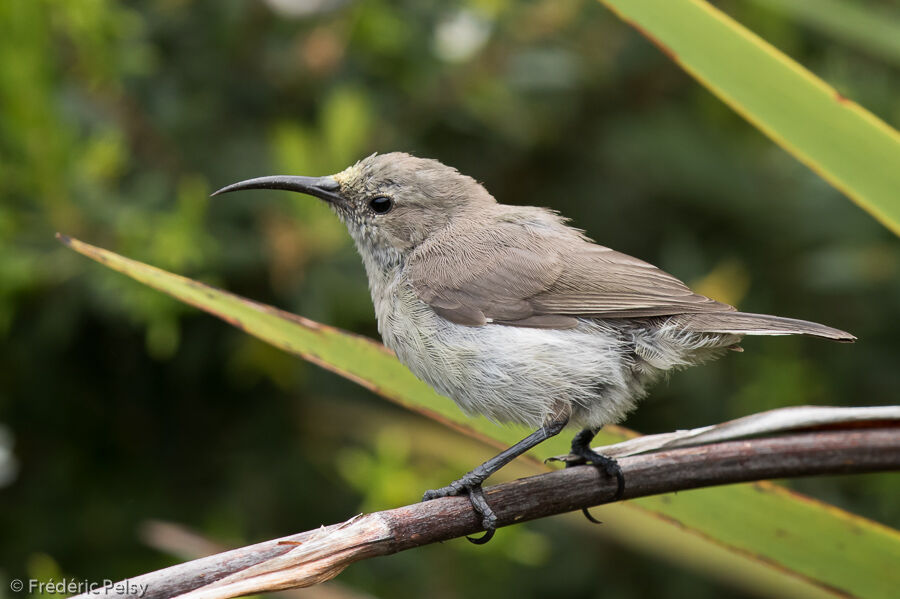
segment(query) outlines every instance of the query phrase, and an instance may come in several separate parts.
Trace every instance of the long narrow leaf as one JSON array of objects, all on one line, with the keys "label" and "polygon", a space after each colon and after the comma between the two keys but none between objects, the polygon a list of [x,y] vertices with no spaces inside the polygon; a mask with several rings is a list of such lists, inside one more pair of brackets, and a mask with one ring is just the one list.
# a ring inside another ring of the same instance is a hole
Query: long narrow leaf
[{"label": "long narrow leaf", "polygon": [[768,136],[896,233],[900,235],[900,133],[825,83],[803,67],[704,0],[601,0],[604,4],[637,29],[692,76]]},{"label": "long narrow leaf", "polygon": [[[892,597],[900,586],[900,532],[766,483],[724,487],[642,499],[606,508],[619,520],[609,526],[621,539],[683,554],[670,557],[687,560],[686,549],[702,551],[711,543],[723,550],[709,560],[741,565],[791,579],[792,591],[797,596],[829,596]],[[482,419],[467,419],[454,405],[417,379],[378,343],[269,307],[60,235],[60,240],[76,251],[126,275],[217,316],[252,335],[357,382],[383,396],[473,436],[502,446],[523,437],[524,430],[493,425]],[[545,456],[567,452],[566,440],[557,438],[540,446],[538,455]],[[604,441],[620,440],[624,435],[607,434]],[[743,568],[734,568],[734,576],[741,577]]]}]

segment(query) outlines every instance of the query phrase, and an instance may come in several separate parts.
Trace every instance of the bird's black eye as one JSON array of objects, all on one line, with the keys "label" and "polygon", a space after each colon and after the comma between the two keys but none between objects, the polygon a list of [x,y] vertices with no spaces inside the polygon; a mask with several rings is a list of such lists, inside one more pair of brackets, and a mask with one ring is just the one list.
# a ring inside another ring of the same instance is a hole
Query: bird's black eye
[{"label": "bird's black eye", "polygon": [[370,200],[369,205],[374,212],[378,214],[384,214],[390,211],[393,207],[394,203],[390,197],[380,196]]}]

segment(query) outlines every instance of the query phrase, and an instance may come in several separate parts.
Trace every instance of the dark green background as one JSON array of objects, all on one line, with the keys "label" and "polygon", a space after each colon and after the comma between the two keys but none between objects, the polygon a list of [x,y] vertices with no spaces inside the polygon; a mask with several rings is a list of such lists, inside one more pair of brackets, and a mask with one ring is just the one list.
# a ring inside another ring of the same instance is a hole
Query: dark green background
[{"label": "dark green background", "polygon": [[[179,561],[139,541],[137,530],[149,518],[175,521],[222,543],[243,544],[343,520],[363,509],[382,509],[417,500],[431,479],[460,474],[439,459],[455,445],[438,427],[426,448],[404,439],[403,430],[428,426],[345,380],[271,349],[220,322],[89,262],[52,241],[57,231],[336,326],[378,337],[363,270],[347,237],[328,211],[297,195],[256,192],[208,200],[208,192],[239,179],[275,173],[323,175],[374,151],[402,150],[439,159],[481,180],[500,201],[556,207],[600,242],[654,263],[696,286],[746,310],[806,318],[850,330],[861,339],[854,347],[803,338],[746,340],[744,353],[669,378],[626,424],[646,433],[698,426],[786,404],[861,405],[896,403],[900,382],[900,248],[889,232],[724,106],[600,4],[577,0],[437,2],[295,2],[313,8],[296,18],[255,0],[62,1],[0,0],[0,478],[0,579],[64,576],[93,580],[122,578]],[[384,597],[456,596],[713,597],[740,592],[552,519],[503,531],[484,549],[457,541],[353,566],[339,578],[344,590]],[[749,1],[717,4],[893,126],[900,122],[898,65]],[[900,525],[897,476],[869,475],[789,482],[790,486],[892,526]]]}]

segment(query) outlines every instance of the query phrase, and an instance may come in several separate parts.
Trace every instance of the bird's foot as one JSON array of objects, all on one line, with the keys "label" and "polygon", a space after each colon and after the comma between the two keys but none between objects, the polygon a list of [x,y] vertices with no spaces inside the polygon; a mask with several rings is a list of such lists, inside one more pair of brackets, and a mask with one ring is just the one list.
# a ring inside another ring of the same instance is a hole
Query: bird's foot
[{"label": "bird's foot", "polygon": [[[615,477],[617,484],[617,489],[612,501],[617,501],[622,498],[625,486],[624,476],[618,462],[614,459],[603,455],[594,451],[588,447],[580,447],[573,443],[572,454],[577,457],[574,459],[566,460],[565,468],[587,464],[593,465],[601,469],[610,477]],[[593,523],[601,524],[602,522],[593,517],[587,508],[583,508],[582,511],[586,518]]]},{"label": "bird's foot", "polygon": [[423,501],[428,501],[439,498],[467,494],[472,507],[481,518],[485,534],[481,537],[476,538],[467,536],[467,540],[475,544],[483,544],[488,542],[493,536],[496,530],[497,517],[486,501],[482,487],[482,479],[468,475],[439,489],[427,491],[423,497]]}]

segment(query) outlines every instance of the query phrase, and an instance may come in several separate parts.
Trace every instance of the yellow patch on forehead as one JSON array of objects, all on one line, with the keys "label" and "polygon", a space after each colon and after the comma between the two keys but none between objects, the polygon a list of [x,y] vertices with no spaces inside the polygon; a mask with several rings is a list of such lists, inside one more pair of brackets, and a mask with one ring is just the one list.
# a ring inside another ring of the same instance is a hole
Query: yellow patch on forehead
[{"label": "yellow patch on forehead", "polygon": [[336,181],[343,186],[353,182],[361,175],[361,167],[360,163],[357,163],[332,176]]}]

